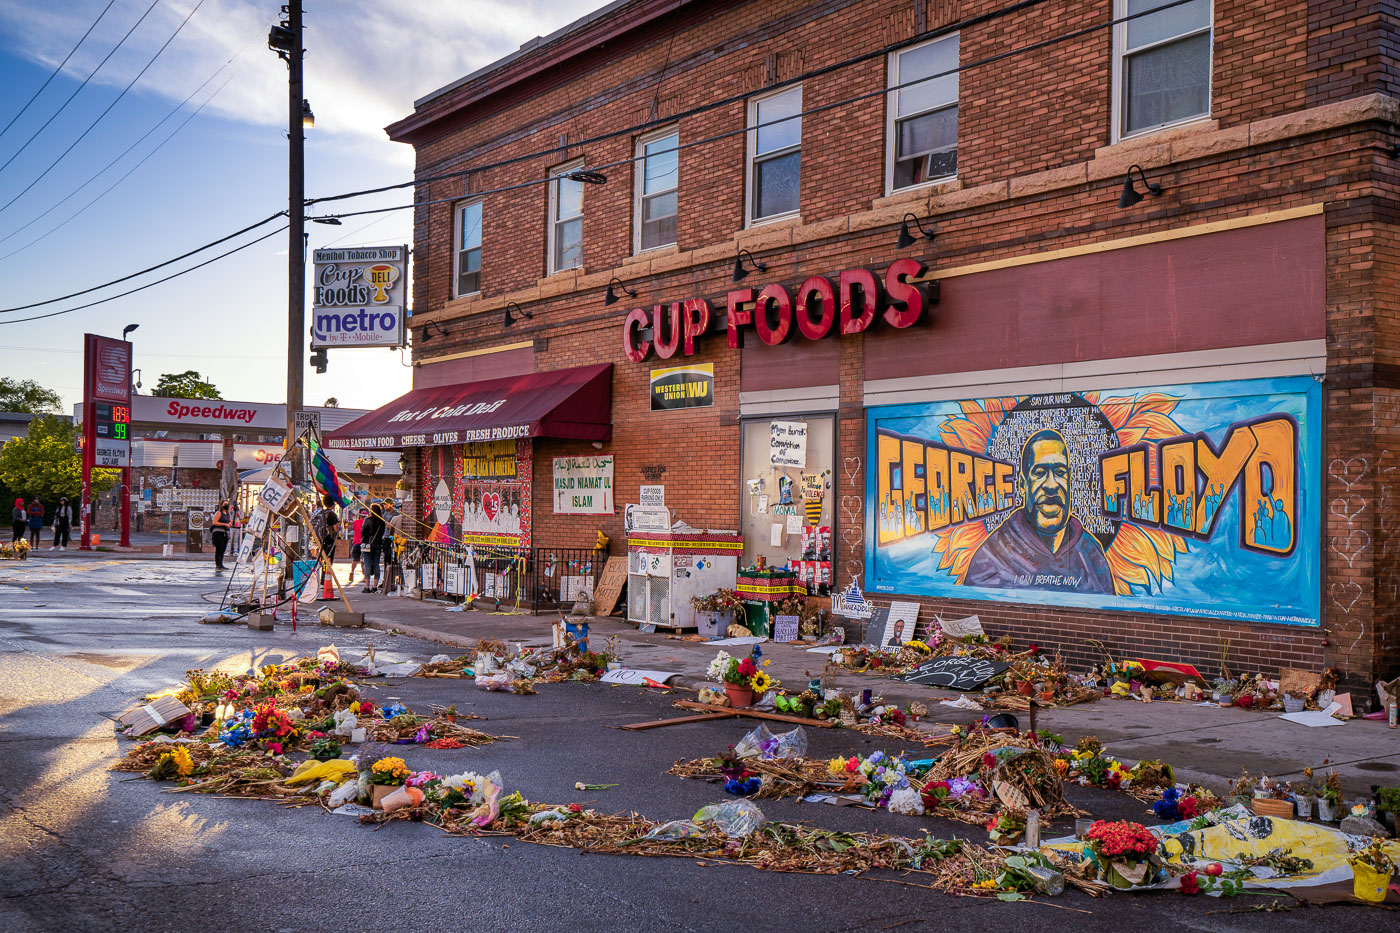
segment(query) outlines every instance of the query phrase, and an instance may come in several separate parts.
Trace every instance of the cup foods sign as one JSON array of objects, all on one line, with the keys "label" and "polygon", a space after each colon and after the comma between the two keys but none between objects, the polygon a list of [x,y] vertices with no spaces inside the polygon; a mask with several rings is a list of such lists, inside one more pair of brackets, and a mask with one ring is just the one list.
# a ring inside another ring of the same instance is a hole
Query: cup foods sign
[{"label": "cup foods sign", "polygon": [[315,267],[311,348],[380,347],[400,347],[404,344],[407,246],[369,248],[317,249],[313,256]]}]

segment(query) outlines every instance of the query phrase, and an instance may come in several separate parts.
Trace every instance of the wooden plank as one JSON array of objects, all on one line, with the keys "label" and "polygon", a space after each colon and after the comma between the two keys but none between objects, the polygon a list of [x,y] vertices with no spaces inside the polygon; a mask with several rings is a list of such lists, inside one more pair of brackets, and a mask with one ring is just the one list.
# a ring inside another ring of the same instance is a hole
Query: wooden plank
[{"label": "wooden plank", "polygon": [[728,710],[731,714],[761,719],[813,726],[823,728],[834,728],[837,724],[831,721],[812,719],[792,716],[747,708],[733,708],[719,707],[688,700],[679,700],[673,705],[689,709],[715,711]]},{"label": "wooden plank", "polygon": [[690,723],[733,718],[738,714],[732,711],[712,712],[699,715],[623,725],[622,729],[634,731],[640,731],[660,727]]},{"label": "wooden plank", "polygon": [[609,557],[602,574],[594,589],[594,614],[599,617],[609,617],[614,610],[622,589],[627,579],[627,569],[628,557],[624,555]]}]

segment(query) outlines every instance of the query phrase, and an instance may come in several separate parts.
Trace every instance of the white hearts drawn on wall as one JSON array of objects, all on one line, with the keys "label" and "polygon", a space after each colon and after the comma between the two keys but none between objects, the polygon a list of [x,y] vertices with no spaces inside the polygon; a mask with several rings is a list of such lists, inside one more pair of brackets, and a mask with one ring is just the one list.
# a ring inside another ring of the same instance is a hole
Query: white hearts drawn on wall
[{"label": "white hearts drawn on wall", "polygon": [[1365,476],[1368,469],[1367,461],[1362,457],[1346,458],[1335,458],[1329,462],[1328,474],[1346,487],[1348,490]]},{"label": "white hearts drawn on wall", "polygon": [[853,487],[858,486],[857,477],[861,468],[861,461],[859,457],[846,457],[843,461],[843,469],[848,479],[849,485]]},{"label": "white hearts drawn on wall", "polygon": [[848,524],[853,525],[859,525],[861,518],[861,512],[863,508],[863,501],[860,496],[850,495],[846,495],[841,498],[841,508]]}]

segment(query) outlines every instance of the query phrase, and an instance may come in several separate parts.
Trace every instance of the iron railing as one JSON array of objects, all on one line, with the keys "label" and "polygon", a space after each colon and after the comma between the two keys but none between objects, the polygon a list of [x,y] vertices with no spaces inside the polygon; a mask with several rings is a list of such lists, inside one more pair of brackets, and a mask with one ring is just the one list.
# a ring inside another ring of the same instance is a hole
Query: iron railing
[{"label": "iron railing", "polygon": [[582,590],[591,598],[607,557],[607,549],[544,547],[521,548],[476,545],[472,546],[417,542],[409,545],[403,559],[405,570],[414,574],[414,580],[423,590],[423,595],[460,600],[470,595],[501,608],[529,606],[532,614],[555,609],[567,611]]}]

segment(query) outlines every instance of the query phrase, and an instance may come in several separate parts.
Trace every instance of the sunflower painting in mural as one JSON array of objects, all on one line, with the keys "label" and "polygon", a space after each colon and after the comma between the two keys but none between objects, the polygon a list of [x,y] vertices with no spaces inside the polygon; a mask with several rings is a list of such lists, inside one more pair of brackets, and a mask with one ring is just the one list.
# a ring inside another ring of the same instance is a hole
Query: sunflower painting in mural
[{"label": "sunflower painting in mural", "polygon": [[1313,469],[1306,469],[1318,392],[1305,382],[1284,379],[1110,392],[1089,391],[900,406],[871,410],[871,581],[876,591],[996,598],[995,591],[1063,593],[1065,605],[1122,605],[1125,599],[1158,611],[1206,613],[1234,599],[1251,618],[1259,583],[1278,582],[1279,603],[1266,607],[1282,621],[1306,621],[1314,572],[1297,551],[1303,520],[1317,522],[1308,505]]}]

